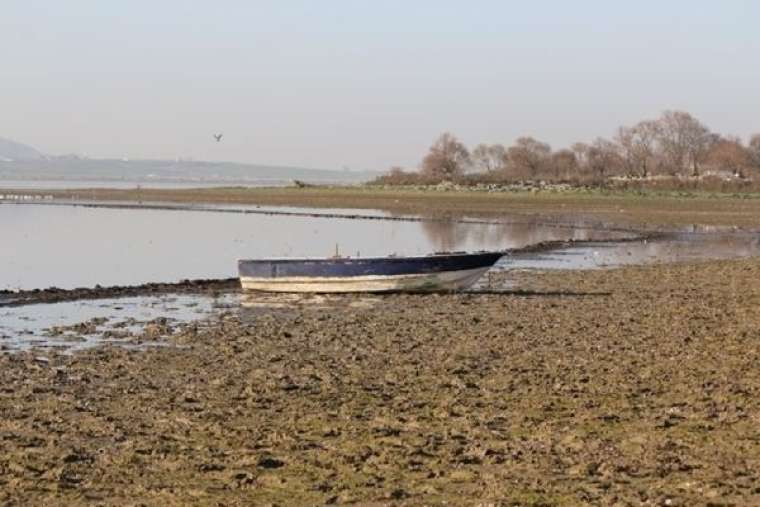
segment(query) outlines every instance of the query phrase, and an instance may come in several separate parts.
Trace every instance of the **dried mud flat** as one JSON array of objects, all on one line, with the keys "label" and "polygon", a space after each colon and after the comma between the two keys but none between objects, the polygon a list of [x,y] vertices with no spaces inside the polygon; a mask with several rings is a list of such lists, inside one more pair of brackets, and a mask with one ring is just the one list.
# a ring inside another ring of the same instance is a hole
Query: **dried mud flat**
[{"label": "dried mud flat", "polygon": [[110,346],[71,355],[7,354],[0,357],[0,503],[10,505],[98,504],[147,505],[299,505],[356,503],[382,505],[577,505],[739,505],[760,503],[760,259],[584,272],[557,272],[525,277],[518,293],[448,295],[340,296],[292,300],[276,306],[257,298],[246,307],[167,339],[181,346],[132,351]]}]

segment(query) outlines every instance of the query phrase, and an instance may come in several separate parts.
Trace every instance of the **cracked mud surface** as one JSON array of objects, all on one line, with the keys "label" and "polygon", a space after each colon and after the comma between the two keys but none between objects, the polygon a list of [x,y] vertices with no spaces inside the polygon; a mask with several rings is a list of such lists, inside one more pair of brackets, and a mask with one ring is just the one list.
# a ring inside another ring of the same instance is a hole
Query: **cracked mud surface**
[{"label": "cracked mud surface", "polygon": [[609,505],[738,505],[760,502],[760,370],[757,366],[760,337],[760,259],[522,275],[519,292],[486,294],[305,297],[277,305],[255,296],[239,311],[226,313],[203,325],[191,326],[167,340],[181,346],[136,351],[108,346],[67,356],[32,352],[0,355],[0,503],[12,505],[48,504],[281,505],[341,504],[414,505],[430,504]]}]

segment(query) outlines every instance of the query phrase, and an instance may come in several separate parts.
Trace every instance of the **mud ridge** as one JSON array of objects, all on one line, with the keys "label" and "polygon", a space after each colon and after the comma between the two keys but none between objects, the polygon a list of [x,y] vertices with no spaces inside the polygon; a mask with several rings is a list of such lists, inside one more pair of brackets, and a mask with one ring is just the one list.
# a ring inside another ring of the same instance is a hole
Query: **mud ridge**
[{"label": "mud ridge", "polygon": [[0,307],[17,306],[44,303],[53,303],[86,299],[94,299],[141,296],[152,296],[162,294],[195,294],[202,293],[215,294],[238,291],[240,287],[239,278],[229,278],[227,279],[207,279],[185,280],[174,283],[149,283],[131,286],[110,286],[106,287],[98,286],[87,288],[62,289],[54,287],[20,291],[0,291]]}]

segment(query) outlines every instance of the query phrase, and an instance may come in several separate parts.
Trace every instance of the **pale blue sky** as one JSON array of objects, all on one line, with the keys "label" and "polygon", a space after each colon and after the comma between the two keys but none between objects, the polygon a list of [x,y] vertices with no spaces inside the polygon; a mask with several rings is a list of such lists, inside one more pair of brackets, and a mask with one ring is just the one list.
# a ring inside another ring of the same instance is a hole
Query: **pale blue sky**
[{"label": "pale blue sky", "polygon": [[[384,169],[392,165],[414,166],[440,131],[451,130],[471,146],[479,142],[509,142],[527,133],[559,147],[600,136],[612,136],[617,126],[656,116],[664,109],[687,109],[716,131],[745,137],[760,130],[760,2],[747,0],[701,1],[482,1],[456,2],[443,0],[197,1],[5,0],[0,7],[0,134],[56,154],[73,152],[96,157],[184,157],[331,168]],[[213,143],[212,132],[225,132],[222,143]]]}]

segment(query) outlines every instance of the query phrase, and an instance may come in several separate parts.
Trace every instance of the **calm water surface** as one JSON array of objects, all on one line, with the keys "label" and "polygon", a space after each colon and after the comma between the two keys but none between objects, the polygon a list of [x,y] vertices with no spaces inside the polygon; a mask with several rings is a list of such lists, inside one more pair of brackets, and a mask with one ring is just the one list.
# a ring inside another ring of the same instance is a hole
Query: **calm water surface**
[{"label": "calm water surface", "polygon": [[[633,234],[585,226],[569,227],[529,221],[524,217],[506,218],[501,222],[456,221],[382,220],[388,213],[374,210],[313,210],[297,208],[211,207],[205,210],[100,208],[58,205],[0,204],[0,289],[66,288],[138,284],[150,282],[173,282],[185,279],[236,277],[236,261],[241,258],[331,256],[338,246],[340,254],[353,256],[418,255],[441,251],[467,251],[513,249],[548,241],[591,240],[595,243],[562,248],[538,254],[521,254],[504,257],[497,267],[503,269],[581,269],[654,262],[760,256],[760,234],[718,232],[709,234],[684,232],[656,241],[615,242]],[[361,215],[368,218],[341,218],[340,215],[351,216]]]},{"label": "calm water surface", "polygon": [[353,256],[420,255],[438,251],[500,249],[517,248],[548,240],[615,239],[620,233],[526,223],[510,224],[482,224],[334,218],[335,210],[329,210],[330,217],[252,214],[202,211],[152,209],[113,209],[61,206],[0,204],[0,289],[28,289],[54,286],[62,288],[135,284],[150,282],[171,282],[185,279],[235,277],[238,259],[278,256],[293,257],[334,255],[337,244],[340,254]]},{"label": "calm water surface", "polygon": [[292,185],[292,180],[272,180],[228,181],[206,181],[202,180],[194,181],[166,181],[160,180],[156,181],[106,180],[24,180],[0,179],[0,188],[11,189],[45,190],[50,189],[89,189],[93,188],[116,189],[134,189],[138,188],[173,189],[196,188],[243,187],[282,186]]},{"label": "calm water surface", "polygon": [[[406,221],[377,210],[313,210],[298,208],[264,208],[252,206],[210,206],[203,209],[131,209],[59,205],[0,204],[0,289],[67,288],[100,285],[132,285],[150,282],[171,282],[186,279],[235,277],[237,259],[276,256],[330,256],[338,243],[340,254],[366,256],[397,254],[425,254],[437,251],[468,251],[518,248],[546,241],[585,240],[591,242],[534,253],[516,253],[503,257],[494,269],[593,269],[630,264],[760,256],[760,234],[696,230],[685,231],[657,240],[619,241],[632,233],[579,225],[575,227],[534,222],[521,217],[488,223],[466,218],[462,221]],[[175,331],[185,324],[209,317],[226,308],[245,308],[250,313],[292,310],[294,303],[283,296],[239,301],[240,295],[230,294],[217,298],[201,295],[170,295],[77,301],[0,308],[0,350],[54,349],[70,352],[108,342],[127,347],[159,346],[167,342],[139,338],[158,318]]]}]

